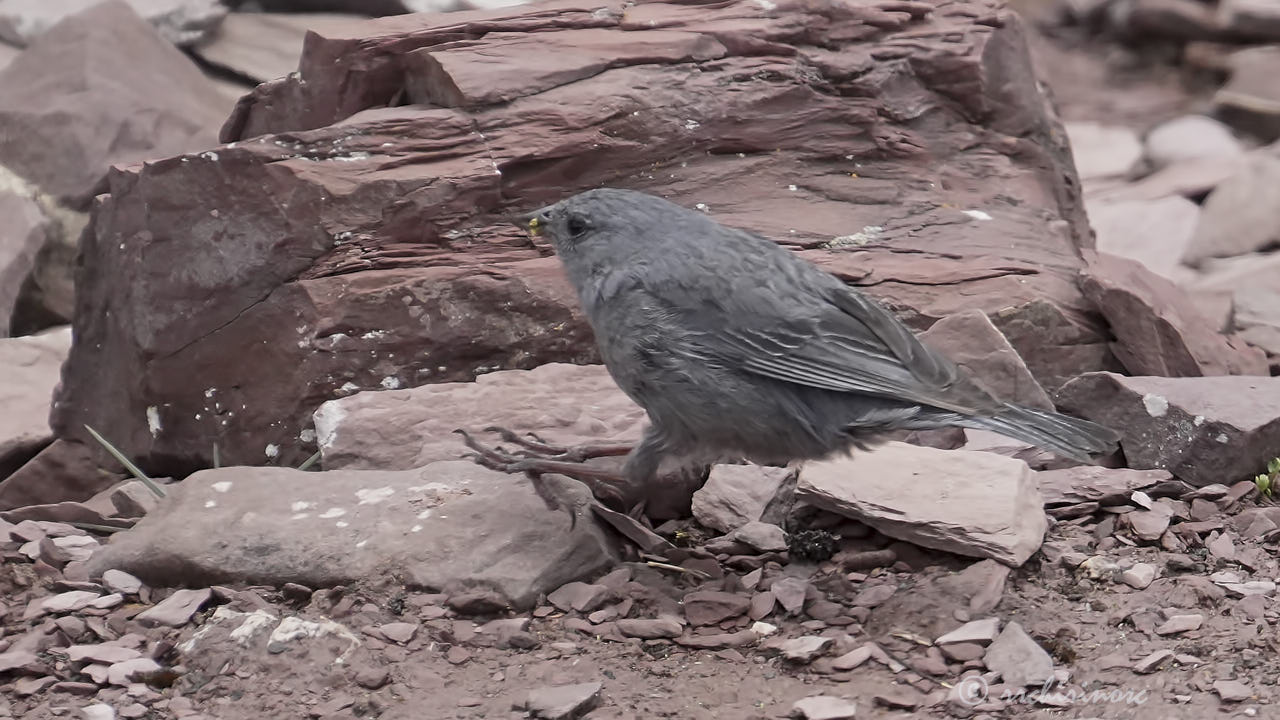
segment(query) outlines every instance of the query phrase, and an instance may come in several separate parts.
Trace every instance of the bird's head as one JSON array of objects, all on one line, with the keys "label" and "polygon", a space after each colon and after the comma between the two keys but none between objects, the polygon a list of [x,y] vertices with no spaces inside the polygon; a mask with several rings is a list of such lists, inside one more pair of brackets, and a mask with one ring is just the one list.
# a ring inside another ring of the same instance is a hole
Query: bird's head
[{"label": "bird's head", "polygon": [[557,203],[513,218],[513,222],[533,235],[546,238],[571,272],[582,268],[625,263],[639,252],[646,252],[671,235],[672,221],[692,212],[658,197],[631,190],[604,188],[583,192]]}]

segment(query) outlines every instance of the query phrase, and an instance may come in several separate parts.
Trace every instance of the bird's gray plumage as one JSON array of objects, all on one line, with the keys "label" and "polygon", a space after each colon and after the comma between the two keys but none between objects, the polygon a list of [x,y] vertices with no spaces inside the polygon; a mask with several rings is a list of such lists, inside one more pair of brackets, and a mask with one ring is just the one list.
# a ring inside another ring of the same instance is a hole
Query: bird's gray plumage
[{"label": "bird's gray plumage", "polygon": [[524,217],[550,240],[565,267],[596,336],[606,366],[621,389],[646,410],[652,423],[624,469],[633,482],[651,479],[661,458],[670,453],[707,459],[739,457],[770,463],[816,458],[870,442],[887,431],[959,426],[989,429],[1078,460],[1114,450],[1118,435],[1105,427],[1079,419],[1001,403],[970,380],[945,357],[927,347],[894,316],[861,293],[764,237],[718,224],[706,215],[641,192],[613,189],[589,190]]}]

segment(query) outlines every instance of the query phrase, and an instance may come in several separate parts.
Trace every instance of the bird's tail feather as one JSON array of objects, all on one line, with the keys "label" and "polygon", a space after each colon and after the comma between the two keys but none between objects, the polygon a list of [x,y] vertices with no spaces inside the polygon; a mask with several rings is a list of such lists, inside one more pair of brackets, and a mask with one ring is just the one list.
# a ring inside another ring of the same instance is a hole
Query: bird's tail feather
[{"label": "bird's tail feather", "polygon": [[1093,462],[1093,456],[1109,454],[1116,450],[1120,435],[1112,429],[1094,422],[1049,411],[1038,410],[1010,404],[1006,404],[1003,409],[991,416],[966,417],[960,425],[992,431],[1081,462]]}]

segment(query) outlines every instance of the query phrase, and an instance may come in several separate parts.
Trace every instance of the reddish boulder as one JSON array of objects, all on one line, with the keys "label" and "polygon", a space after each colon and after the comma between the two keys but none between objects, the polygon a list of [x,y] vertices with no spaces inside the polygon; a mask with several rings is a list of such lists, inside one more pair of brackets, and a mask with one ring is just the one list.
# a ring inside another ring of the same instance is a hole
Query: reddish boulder
[{"label": "reddish boulder", "polygon": [[266,83],[242,100],[223,129],[224,148],[117,171],[85,237],[77,348],[70,361],[56,423],[61,433],[78,437],[82,422],[112,428],[112,441],[158,473],[184,472],[209,463],[213,442],[234,462],[297,462],[313,450],[308,414],[323,401],[354,390],[472,379],[480,371],[595,359],[591,337],[555,259],[504,221],[508,215],[602,183],[651,191],[782,241],[851,283],[867,287],[919,328],[966,308],[986,310],[1041,382],[1052,388],[1083,370],[1109,367],[1104,337],[1074,279],[1087,232],[1065,142],[1031,73],[1019,21],[994,0],[968,0],[937,7],[919,3],[753,2],[689,5],[603,0],[596,4],[549,2],[530,8],[392,17],[309,36],[298,75]]},{"label": "reddish boulder", "polygon": [[110,164],[138,161],[211,146],[216,141],[211,128],[223,117],[227,104],[191,60],[165,40],[121,0],[111,0],[64,19],[32,43],[0,73],[0,123],[7,131],[0,135],[0,163],[72,207],[86,209]]}]

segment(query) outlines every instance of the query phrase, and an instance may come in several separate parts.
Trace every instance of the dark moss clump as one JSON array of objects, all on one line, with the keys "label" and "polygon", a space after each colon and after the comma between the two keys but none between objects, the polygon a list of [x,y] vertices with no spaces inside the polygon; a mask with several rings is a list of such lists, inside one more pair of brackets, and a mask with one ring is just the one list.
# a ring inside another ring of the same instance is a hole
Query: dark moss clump
[{"label": "dark moss clump", "polygon": [[791,559],[803,561],[821,562],[830,559],[835,553],[838,547],[838,536],[826,530],[800,530],[790,533],[788,543],[788,548]]}]

